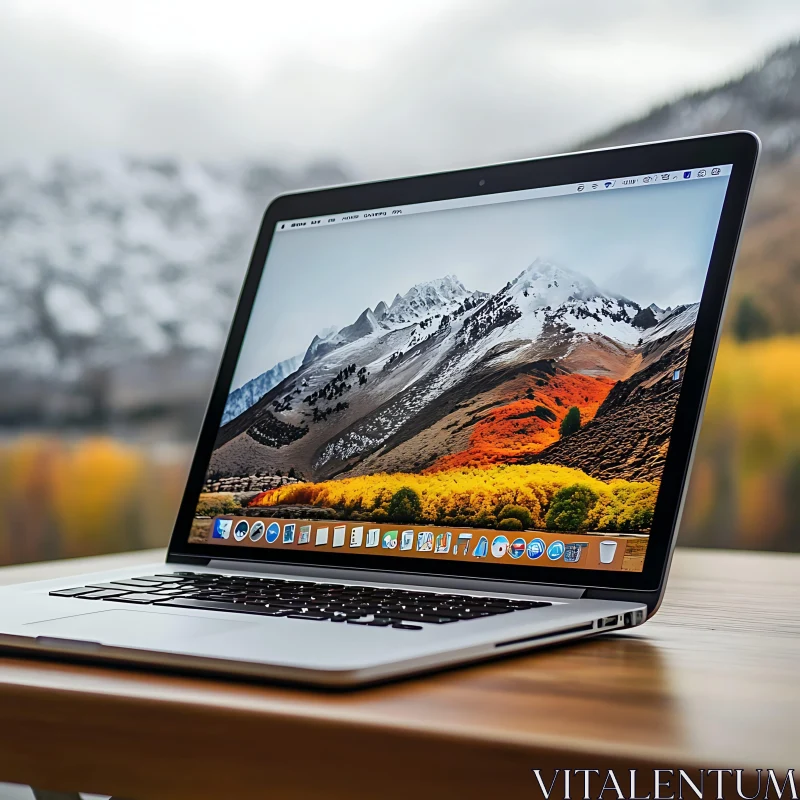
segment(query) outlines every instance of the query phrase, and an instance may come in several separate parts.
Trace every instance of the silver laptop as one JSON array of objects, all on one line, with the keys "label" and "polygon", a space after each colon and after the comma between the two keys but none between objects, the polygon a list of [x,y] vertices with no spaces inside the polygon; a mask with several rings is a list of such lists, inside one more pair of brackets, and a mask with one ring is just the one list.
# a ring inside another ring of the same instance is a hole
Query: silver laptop
[{"label": "silver laptop", "polygon": [[655,613],[663,594],[738,239],[759,149],[755,135],[737,132],[285,195],[274,200],[264,216],[185,489],[165,563],[11,587],[0,591],[0,646],[6,650],[341,687],[369,683],[634,627]]}]

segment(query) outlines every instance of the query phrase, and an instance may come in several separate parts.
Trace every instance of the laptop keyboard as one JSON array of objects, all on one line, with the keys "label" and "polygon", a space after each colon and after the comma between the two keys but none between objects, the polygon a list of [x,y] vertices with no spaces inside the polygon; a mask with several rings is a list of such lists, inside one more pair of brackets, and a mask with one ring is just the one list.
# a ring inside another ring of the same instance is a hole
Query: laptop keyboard
[{"label": "laptop keyboard", "polygon": [[51,591],[49,595],[82,599],[272,616],[412,630],[422,630],[420,623],[443,624],[550,606],[550,602],[413,591],[389,588],[287,580],[188,572],[176,572],[120,580],[80,587]]}]

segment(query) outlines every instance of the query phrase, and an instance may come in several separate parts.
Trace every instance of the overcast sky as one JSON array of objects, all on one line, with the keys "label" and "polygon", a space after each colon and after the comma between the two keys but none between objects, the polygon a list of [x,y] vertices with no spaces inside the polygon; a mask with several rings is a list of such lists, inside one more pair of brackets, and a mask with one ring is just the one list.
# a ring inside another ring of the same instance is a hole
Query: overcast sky
[{"label": "overcast sky", "polygon": [[316,333],[330,326],[339,328],[354,322],[364,309],[406,293],[413,285],[454,273],[469,290],[496,292],[539,257],[585,275],[602,290],[629,298],[644,306],[654,302],[662,308],[699,301],[728,179],[718,178],[495,204],[275,233],[232,385],[233,390],[286,358],[304,353]]},{"label": "overcast sky", "polygon": [[249,156],[291,166],[322,158],[338,160],[355,177],[378,177],[563,150],[583,138],[688,89],[707,86],[745,69],[774,47],[800,34],[799,0],[563,0],[404,0],[400,3],[353,0],[291,2],[148,0],[126,3],[103,0],[0,0],[0,163],[30,157],[111,151],[145,154],[176,154],[220,160]]}]

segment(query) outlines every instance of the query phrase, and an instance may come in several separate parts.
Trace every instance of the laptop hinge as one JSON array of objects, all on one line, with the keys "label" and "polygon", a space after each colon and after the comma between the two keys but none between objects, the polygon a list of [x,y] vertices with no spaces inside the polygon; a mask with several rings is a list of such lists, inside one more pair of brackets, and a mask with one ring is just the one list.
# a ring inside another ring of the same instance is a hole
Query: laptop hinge
[{"label": "laptop hinge", "polygon": [[239,560],[213,559],[208,561],[207,567],[224,570],[275,574],[299,578],[306,577],[314,579],[333,580],[337,579],[409,586],[425,586],[429,587],[554,597],[577,599],[581,597],[586,590],[580,587],[569,587],[553,585],[434,575],[415,574],[374,570],[337,568],[291,564],[250,563]]},{"label": "laptop hinge", "polygon": [[166,563],[187,564],[198,566],[207,566],[211,559],[208,557],[193,556],[174,554],[167,554]]}]

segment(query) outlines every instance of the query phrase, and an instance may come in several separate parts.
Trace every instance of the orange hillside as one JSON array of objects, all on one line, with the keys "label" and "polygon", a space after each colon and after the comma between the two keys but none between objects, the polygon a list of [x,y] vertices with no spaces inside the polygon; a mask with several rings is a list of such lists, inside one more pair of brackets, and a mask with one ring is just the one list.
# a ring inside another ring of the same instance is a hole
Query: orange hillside
[{"label": "orange hillside", "polygon": [[452,468],[484,466],[501,463],[516,463],[520,457],[538,452],[559,439],[559,427],[569,408],[575,405],[580,411],[582,425],[593,417],[614,384],[614,380],[577,374],[555,376],[544,386],[538,386],[532,379],[525,397],[495,409],[476,424],[470,438],[469,447],[463,451],[440,458],[425,472],[435,472]]}]

